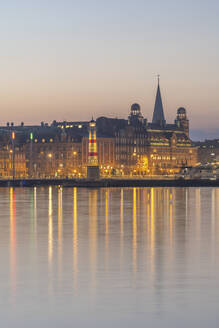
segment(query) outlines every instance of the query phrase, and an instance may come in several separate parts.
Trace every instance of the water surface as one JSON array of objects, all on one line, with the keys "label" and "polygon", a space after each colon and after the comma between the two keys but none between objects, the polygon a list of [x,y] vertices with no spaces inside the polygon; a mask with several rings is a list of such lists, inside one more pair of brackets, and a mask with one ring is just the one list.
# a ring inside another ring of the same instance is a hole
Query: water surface
[{"label": "water surface", "polygon": [[98,327],[192,327],[218,327],[219,313],[219,188],[116,188],[90,189],[48,187],[50,188],[0,188],[0,253],[1,259],[0,282],[0,318],[2,327]]}]

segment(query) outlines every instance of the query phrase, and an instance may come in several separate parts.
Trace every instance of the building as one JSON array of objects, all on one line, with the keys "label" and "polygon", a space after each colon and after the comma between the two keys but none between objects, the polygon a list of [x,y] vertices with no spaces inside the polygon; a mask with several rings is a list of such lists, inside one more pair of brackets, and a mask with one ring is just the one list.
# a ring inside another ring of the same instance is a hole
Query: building
[{"label": "building", "polygon": [[212,140],[206,140],[202,142],[195,142],[194,144],[197,146],[198,150],[198,162],[202,164],[205,164],[215,162],[219,162],[219,139],[214,139]]},{"label": "building", "polygon": [[189,122],[185,109],[181,107],[177,110],[176,121],[172,124],[167,124],[165,118],[162,101],[159,82],[159,80],[157,90],[154,109],[152,122],[150,123],[142,116],[140,105],[136,104],[132,105],[128,120],[128,124],[116,131],[116,153],[115,155],[117,172],[120,172],[124,175],[136,175],[140,176],[155,175],[171,175],[180,173],[183,167],[188,166],[194,166],[197,162],[197,151],[189,137]]},{"label": "building", "polygon": [[23,178],[25,177],[27,173],[26,164],[26,158],[24,149],[22,144],[20,144],[20,136],[18,135],[16,140],[13,140],[12,135],[15,136],[14,132],[10,131],[6,132],[5,131],[1,129],[0,132],[0,179],[5,178],[9,179],[16,178]]},{"label": "building", "polygon": [[75,133],[73,135],[64,129],[57,128],[53,126],[45,126],[33,129],[28,134],[25,143],[25,151],[27,160],[28,176],[32,178],[66,178],[81,177],[82,169],[81,136]]},{"label": "building", "polygon": [[[185,108],[181,107],[177,110],[175,121],[171,124],[167,124],[163,107],[159,79],[158,83],[152,122],[143,116],[140,105],[136,103],[132,105],[127,119],[101,117],[97,118],[95,123],[97,161],[101,176],[135,176],[144,177],[158,175],[172,175],[179,174],[184,167],[194,166],[197,162],[197,148],[189,137],[189,122]],[[0,128],[0,176],[5,177],[12,177],[14,172],[16,177],[43,178],[63,178],[86,177],[89,160],[89,137],[90,121],[70,121],[59,122],[53,121],[51,125],[42,122],[40,126],[25,126],[23,122],[17,127],[12,123]],[[15,139],[10,138],[15,132]]]}]

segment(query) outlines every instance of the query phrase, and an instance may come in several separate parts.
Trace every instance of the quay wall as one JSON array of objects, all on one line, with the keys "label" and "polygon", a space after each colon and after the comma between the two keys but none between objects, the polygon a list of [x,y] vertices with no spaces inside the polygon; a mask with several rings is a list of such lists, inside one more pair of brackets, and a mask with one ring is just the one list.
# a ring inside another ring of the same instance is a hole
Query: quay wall
[{"label": "quay wall", "polygon": [[203,179],[191,179],[187,180],[181,179],[101,179],[97,180],[79,179],[17,179],[13,180],[0,180],[0,187],[24,187],[47,186],[51,186],[74,187],[82,187],[86,188],[93,187],[91,188],[114,187],[219,187],[219,179],[215,180]]}]

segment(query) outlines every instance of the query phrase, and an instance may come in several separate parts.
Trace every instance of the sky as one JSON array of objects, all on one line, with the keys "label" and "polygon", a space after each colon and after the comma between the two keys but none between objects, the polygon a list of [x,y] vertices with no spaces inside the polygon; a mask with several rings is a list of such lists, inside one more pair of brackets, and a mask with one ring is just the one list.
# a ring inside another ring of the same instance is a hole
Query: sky
[{"label": "sky", "polygon": [[156,74],[160,74],[160,83],[166,119],[170,124],[175,119],[177,107],[186,107],[194,135],[200,137],[219,136],[219,0],[213,0],[159,0],[155,1],[139,0],[21,0],[8,0],[0,2],[0,95],[1,125],[7,122],[34,124],[44,121],[49,123],[55,120],[88,120],[93,116],[127,117],[132,103],[137,101],[141,106],[143,115],[150,121],[152,117],[157,84]]}]

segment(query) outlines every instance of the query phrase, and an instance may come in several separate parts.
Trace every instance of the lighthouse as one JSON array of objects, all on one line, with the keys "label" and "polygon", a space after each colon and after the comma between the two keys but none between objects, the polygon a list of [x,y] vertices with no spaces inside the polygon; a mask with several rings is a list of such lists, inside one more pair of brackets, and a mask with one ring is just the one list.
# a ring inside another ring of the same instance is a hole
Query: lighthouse
[{"label": "lighthouse", "polygon": [[87,174],[87,178],[90,179],[95,180],[99,178],[99,174],[98,157],[97,149],[96,130],[96,122],[92,119],[89,124],[89,144],[88,159]]}]

